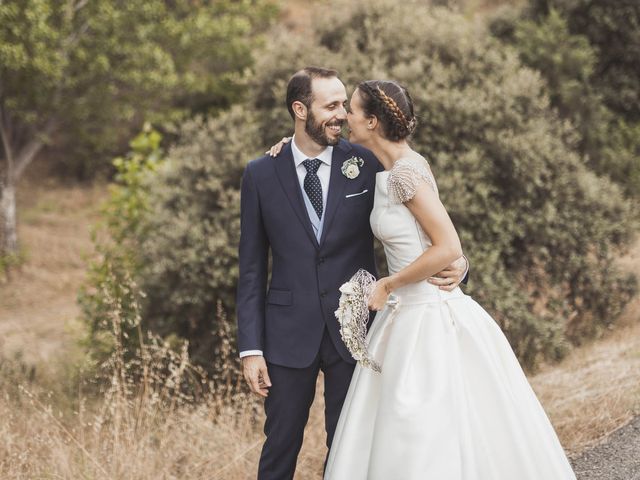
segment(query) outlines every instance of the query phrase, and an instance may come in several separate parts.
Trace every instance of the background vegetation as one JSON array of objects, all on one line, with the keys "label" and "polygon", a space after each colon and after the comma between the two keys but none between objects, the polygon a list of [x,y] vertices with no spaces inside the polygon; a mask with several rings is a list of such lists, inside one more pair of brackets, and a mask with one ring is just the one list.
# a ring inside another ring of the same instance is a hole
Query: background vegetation
[{"label": "background vegetation", "polygon": [[[247,161],[292,129],[283,101],[285,85],[295,66],[316,63],[336,67],[349,89],[365,78],[393,78],[405,84],[413,94],[421,124],[412,142],[430,161],[439,181],[443,199],[459,230],[474,269],[468,290],[496,316],[524,365],[532,368],[541,360],[559,359],[571,345],[578,345],[615,321],[634,291],[634,279],[619,272],[614,264],[615,255],[630,242],[634,232],[633,199],[611,175],[601,175],[584,151],[582,130],[561,114],[574,109],[556,107],[551,99],[561,102],[574,79],[557,78],[553,85],[541,74],[521,62],[519,51],[491,36],[485,28],[446,8],[433,8],[411,3],[391,9],[387,1],[356,2],[324,17],[303,33],[279,31],[262,51],[248,80],[245,100],[214,119],[188,121],[175,134],[179,140],[169,149],[160,168],[143,168],[141,185],[124,182],[122,189],[144,189],[148,208],[143,212],[134,204],[114,209],[114,219],[121,224],[112,235],[123,244],[132,243],[136,280],[147,295],[142,308],[143,325],[160,333],[190,339],[193,356],[207,365],[216,342],[214,314],[218,300],[229,313],[234,310],[234,290],[237,279],[238,199],[241,174]],[[95,327],[100,294],[87,300],[87,317]],[[590,45],[584,43],[584,65],[575,69],[592,69],[593,57]],[[530,20],[514,20],[520,29],[534,29]],[[117,164],[142,165],[134,154]],[[513,37],[532,42],[533,34],[516,32]],[[119,194],[113,199],[126,203],[135,198]],[[553,9],[549,22],[564,22]],[[540,43],[550,36],[542,32]]]},{"label": "background vegetation", "polygon": [[25,171],[44,150],[54,164],[50,170],[63,175],[86,179],[108,170],[111,158],[126,147],[127,140],[145,119],[164,124],[181,121],[197,112],[213,115],[241,98],[244,91],[241,74],[251,63],[251,54],[263,38],[256,34],[265,29],[276,10],[272,2],[259,0],[205,2],[149,0],[143,2],[66,0],[10,0],[0,4],[0,136],[3,146],[0,167],[0,255],[15,256],[18,251],[15,210],[15,188]]},{"label": "background vegetation", "polygon": [[[0,412],[3,416],[0,473],[13,479],[55,474],[73,478],[245,478],[255,466],[261,440],[259,404],[243,390],[234,338],[240,181],[245,164],[292,130],[284,101],[286,82],[294,71],[309,63],[337,68],[350,93],[361,79],[392,78],[406,85],[414,97],[420,122],[412,143],[429,159],[472,266],[468,291],[496,317],[527,371],[543,370],[533,381],[566,446],[576,452],[638,411],[636,345],[622,334],[607,336],[608,348],[579,347],[617,328],[628,328],[638,309],[633,248],[638,228],[640,173],[640,5],[633,1],[575,0],[394,2],[390,0],[280,2],[266,0],[105,2],[32,0],[0,4],[0,241],[0,338],[10,322],[26,324],[43,313],[31,310],[14,319],[20,295],[46,279],[52,288],[41,309],[80,318],[71,328],[82,333],[48,348],[66,358],[56,366],[8,356],[8,343],[0,343]],[[85,259],[66,251],[74,274],[64,273],[54,238],[65,218],[75,222],[59,241],[75,251],[85,230],[80,214],[105,199],[92,215],[92,254]],[[300,465],[301,478],[316,478],[324,458],[321,404],[315,407]],[[111,181],[108,192],[83,200],[72,192],[57,194],[55,185],[101,185],[105,177]],[[573,357],[550,374],[547,366],[573,351],[589,351],[592,357]],[[57,301],[80,286],[77,305],[68,311]],[[50,235],[33,243],[32,227]],[[46,266],[46,273],[29,270],[35,260]],[[44,203],[29,204],[36,191]]]}]

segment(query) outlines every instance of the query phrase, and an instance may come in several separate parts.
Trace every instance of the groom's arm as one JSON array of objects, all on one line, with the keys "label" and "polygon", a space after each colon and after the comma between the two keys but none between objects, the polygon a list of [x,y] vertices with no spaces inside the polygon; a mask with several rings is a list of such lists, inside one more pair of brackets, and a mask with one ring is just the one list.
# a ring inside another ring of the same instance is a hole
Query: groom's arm
[{"label": "groom's arm", "polygon": [[267,278],[269,244],[267,235],[264,227],[257,188],[251,173],[251,163],[245,170],[242,181],[241,198],[241,224],[239,252],[239,277],[237,289],[237,302],[238,346],[242,357],[249,355],[261,355],[263,348],[266,286]]}]

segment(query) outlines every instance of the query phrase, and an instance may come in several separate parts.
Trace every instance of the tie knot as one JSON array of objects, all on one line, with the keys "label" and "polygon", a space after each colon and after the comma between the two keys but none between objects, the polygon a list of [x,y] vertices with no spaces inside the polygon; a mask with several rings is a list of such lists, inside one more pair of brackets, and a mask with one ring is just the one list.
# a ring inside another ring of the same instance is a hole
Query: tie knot
[{"label": "tie knot", "polygon": [[308,173],[316,174],[318,170],[321,163],[321,160],[320,160],[316,158],[314,159],[307,159],[302,162]]}]

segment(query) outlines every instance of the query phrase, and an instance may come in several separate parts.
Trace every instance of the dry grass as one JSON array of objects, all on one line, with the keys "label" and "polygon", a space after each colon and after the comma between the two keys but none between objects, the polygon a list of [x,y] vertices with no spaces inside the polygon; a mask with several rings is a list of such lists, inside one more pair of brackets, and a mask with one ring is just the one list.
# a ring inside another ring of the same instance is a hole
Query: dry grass
[{"label": "dry grass", "polygon": [[[63,398],[52,398],[36,386],[5,384],[6,379],[16,380],[6,366],[2,371],[4,396],[0,400],[0,435],[4,441],[0,444],[0,478],[23,479],[50,478],[110,480],[114,479],[245,478],[241,476],[218,475],[221,465],[230,463],[225,457],[243,453],[248,439],[256,436],[252,401],[239,394],[232,409],[226,407],[213,395],[204,393],[198,402],[179,392],[176,386],[194,378],[194,369],[190,367],[184,352],[174,353],[160,343],[149,342],[138,363],[125,364],[122,356],[116,355],[108,368],[111,377],[97,398],[79,392],[77,409],[69,413],[56,406]],[[245,465],[238,463],[235,469],[244,469]],[[233,475],[233,468],[226,472]]]},{"label": "dry grass", "polygon": [[[239,401],[231,408],[223,409],[214,398],[202,400],[194,406],[179,404],[172,408],[151,400],[152,394],[143,399],[140,395],[126,402],[115,399],[88,399],[82,395],[81,407],[69,414],[51,405],[61,399],[52,399],[44,392],[22,387],[20,391],[0,398],[0,435],[3,440],[0,444],[0,478],[22,479],[49,478],[112,480],[117,479],[177,479],[240,480],[255,478],[262,440],[261,429],[262,415],[255,415],[255,404],[250,400]],[[322,411],[320,402],[313,407],[303,450],[299,458],[296,480],[308,480],[320,478],[326,450],[322,433]],[[109,414],[106,421],[102,416],[106,410]]]},{"label": "dry grass", "polygon": [[29,363],[45,364],[60,354],[68,354],[74,342],[75,333],[80,326],[76,321],[79,311],[75,301],[76,292],[84,277],[87,268],[84,258],[93,252],[89,231],[97,219],[97,206],[106,196],[106,187],[102,185],[93,187],[63,186],[56,183],[34,183],[26,180],[19,186],[18,199],[19,240],[28,260],[18,270],[12,272],[10,279],[0,277],[0,351],[7,357],[19,356]]},{"label": "dry grass", "polygon": [[[262,443],[262,415],[253,400],[238,396],[233,407],[225,407],[211,395],[194,404],[166,393],[165,382],[141,383],[122,381],[113,377],[99,396],[76,380],[74,394],[58,387],[69,380],[69,363],[83,357],[76,341],[82,334],[81,325],[74,320],[78,313],[75,303],[76,290],[84,275],[84,254],[90,254],[89,227],[97,218],[97,204],[105,195],[105,187],[85,188],[50,185],[21,191],[21,238],[29,254],[26,264],[0,289],[0,349],[0,439],[0,478],[183,479],[213,479],[236,480],[254,478]],[[561,364],[545,367],[530,379],[568,451],[576,453],[640,412],[640,300],[636,299],[626,312],[620,327],[606,336],[572,352]],[[325,454],[321,377],[296,475],[297,480],[319,479]],[[623,262],[630,269],[640,271],[640,244]],[[175,357],[177,365],[185,365],[183,357]],[[127,385],[127,391],[115,389],[114,385]]]},{"label": "dry grass", "polygon": [[565,449],[574,454],[597,442],[605,436],[629,421],[636,415],[640,414],[640,324],[619,330],[609,337],[577,350],[559,365],[550,367],[530,379],[533,387],[551,419]]},{"label": "dry grass", "polygon": [[[262,439],[260,432],[262,418],[255,416],[251,400],[237,405],[231,410],[219,410],[220,406],[215,400],[202,401],[195,406],[180,405],[172,409],[150,402],[140,404],[141,398],[137,397],[126,403],[114,402],[108,404],[99,401],[67,415],[52,406],[44,393],[36,394],[24,389],[17,398],[8,397],[0,398],[0,435],[3,440],[0,444],[0,477],[13,479],[60,478],[70,479],[89,478],[99,480],[130,479],[199,479],[242,480],[255,477]],[[319,479],[325,450],[319,438],[314,435],[322,421],[320,410],[315,406],[309,428],[312,432],[300,457],[297,480]],[[102,422],[99,412],[109,409],[112,416],[107,422]]]},{"label": "dry grass", "polygon": [[[640,297],[636,296],[627,306],[615,329],[603,338],[594,341],[575,350],[560,364],[545,367],[530,380],[553,423],[565,448],[572,453],[577,453],[600,440],[608,434],[624,425],[640,412]],[[639,240],[629,254],[620,260],[621,266],[631,272],[640,272],[640,242]]]}]

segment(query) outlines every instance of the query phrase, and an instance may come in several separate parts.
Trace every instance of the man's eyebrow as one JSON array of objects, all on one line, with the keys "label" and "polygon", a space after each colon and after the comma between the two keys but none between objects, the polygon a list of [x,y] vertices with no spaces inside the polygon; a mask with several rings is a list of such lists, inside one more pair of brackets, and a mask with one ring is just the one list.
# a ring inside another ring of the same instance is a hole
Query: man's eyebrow
[{"label": "man's eyebrow", "polygon": [[347,100],[349,99],[344,99],[346,100],[335,100],[325,103],[324,106],[328,106],[336,104],[343,104],[349,101]]}]

